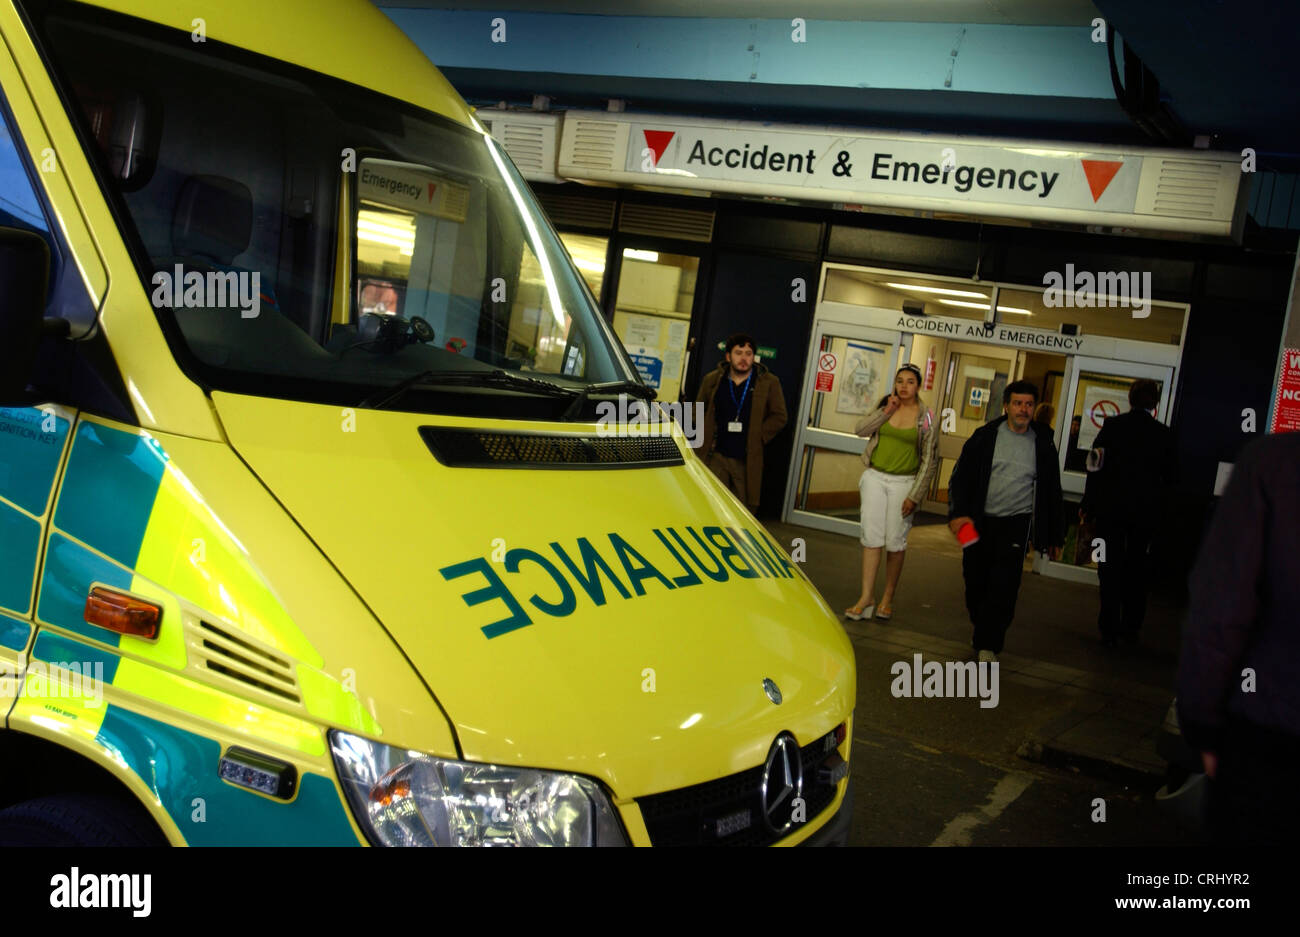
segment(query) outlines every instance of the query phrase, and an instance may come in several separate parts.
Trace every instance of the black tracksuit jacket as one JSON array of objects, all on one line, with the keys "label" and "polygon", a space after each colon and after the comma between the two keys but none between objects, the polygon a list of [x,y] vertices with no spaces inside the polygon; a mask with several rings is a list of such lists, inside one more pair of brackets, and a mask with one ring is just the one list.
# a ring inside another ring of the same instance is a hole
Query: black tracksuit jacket
[{"label": "black tracksuit jacket", "polygon": [[[998,429],[1007,420],[1004,416],[977,429],[964,445],[949,482],[949,518],[971,516],[978,532],[984,518],[984,507],[990,479]],[[1030,538],[1039,552],[1064,545],[1065,525],[1058,456],[1051,427],[1034,421],[1031,425],[1035,434],[1036,460],[1035,505]]]}]

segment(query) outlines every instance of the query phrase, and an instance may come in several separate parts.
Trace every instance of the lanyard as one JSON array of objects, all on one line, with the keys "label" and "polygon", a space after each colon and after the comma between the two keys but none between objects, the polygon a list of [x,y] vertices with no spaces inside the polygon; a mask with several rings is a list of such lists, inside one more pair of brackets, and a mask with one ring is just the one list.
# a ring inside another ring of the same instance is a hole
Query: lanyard
[{"label": "lanyard", "polygon": [[727,379],[732,401],[736,408],[736,419],[739,420],[741,415],[753,375],[752,369],[744,384],[744,388],[739,402],[737,403],[734,390],[735,384],[731,380],[728,374]]}]

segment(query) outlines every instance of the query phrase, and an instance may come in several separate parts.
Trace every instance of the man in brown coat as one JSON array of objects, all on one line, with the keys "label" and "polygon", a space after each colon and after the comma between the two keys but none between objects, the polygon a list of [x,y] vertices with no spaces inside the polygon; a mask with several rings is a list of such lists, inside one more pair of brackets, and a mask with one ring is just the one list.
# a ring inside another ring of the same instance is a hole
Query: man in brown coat
[{"label": "man in brown coat", "polygon": [[704,376],[696,399],[704,404],[702,459],[724,484],[753,510],[760,500],[764,445],[771,441],[787,422],[787,411],[778,379],[755,360],[755,344],[750,336],[740,333],[727,338],[725,360]]}]

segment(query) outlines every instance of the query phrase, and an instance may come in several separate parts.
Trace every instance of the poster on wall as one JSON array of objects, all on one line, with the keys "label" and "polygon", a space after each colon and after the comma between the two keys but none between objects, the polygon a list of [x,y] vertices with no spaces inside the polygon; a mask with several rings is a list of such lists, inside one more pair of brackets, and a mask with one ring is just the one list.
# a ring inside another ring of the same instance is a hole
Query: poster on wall
[{"label": "poster on wall", "polygon": [[1273,409],[1273,416],[1269,431],[1271,433],[1300,431],[1300,348],[1283,348],[1282,357]]},{"label": "poster on wall", "polygon": [[875,408],[876,401],[888,390],[880,385],[885,371],[886,347],[847,341],[842,371],[843,379],[836,403],[837,412],[847,414],[864,414]]},{"label": "poster on wall", "polygon": [[1092,385],[1085,390],[1081,425],[1076,446],[1081,449],[1090,449],[1106,418],[1121,413],[1123,408],[1122,403],[1127,400],[1127,389],[1121,388]]},{"label": "poster on wall", "polygon": [[620,336],[626,346],[654,346],[659,344],[660,338],[660,320],[654,317],[636,314],[628,314],[625,321],[624,334]]}]

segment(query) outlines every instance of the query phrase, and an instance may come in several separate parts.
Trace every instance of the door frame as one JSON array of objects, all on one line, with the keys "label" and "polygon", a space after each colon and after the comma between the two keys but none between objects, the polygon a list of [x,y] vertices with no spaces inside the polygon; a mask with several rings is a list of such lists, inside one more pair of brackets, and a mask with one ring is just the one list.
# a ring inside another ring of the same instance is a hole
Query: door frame
[{"label": "door frame", "polygon": [[857,535],[859,523],[832,517],[795,507],[801,487],[805,496],[810,485],[813,462],[810,458],[805,471],[802,454],[808,446],[861,456],[866,446],[866,440],[848,433],[821,429],[811,425],[816,394],[815,385],[823,341],[826,336],[871,342],[890,346],[889,361],[896,367],[901,353],[905,357],[911,354],[911,337],[898,330],[889,330],[831,318],[832,313],[844,314],[845,306],[835,303],[833,313],[824,303],[816,308],[795,421],[795,435],[782,514],[782,522],[848,535]]},{"label": "door frame", "polygon": [[[1072,417],[1078,394],[1078,382],[1082,371],[1098,371],[1123,377],[1150,378],[1161,383],[1161,398],[1156,411],[1156,419],[1168,426],[1167,419],[1172,410],[1175,382],[1178,370],[1177,366],[1163,363],[1129,361],[1076,355],[1067,358],[1060,424],[1065,445],[1058,447],[1058,468],[1063,495],[1082,496],[1086,485],[1086,474],[1065,471],[1065,462],[1069,444],[1068,424],[1063,421],[1066,414]],[[1053,560],[1035,551],[1033,570],[1045,576],[1095,584],[1099,581],[1096,570]]]}]

